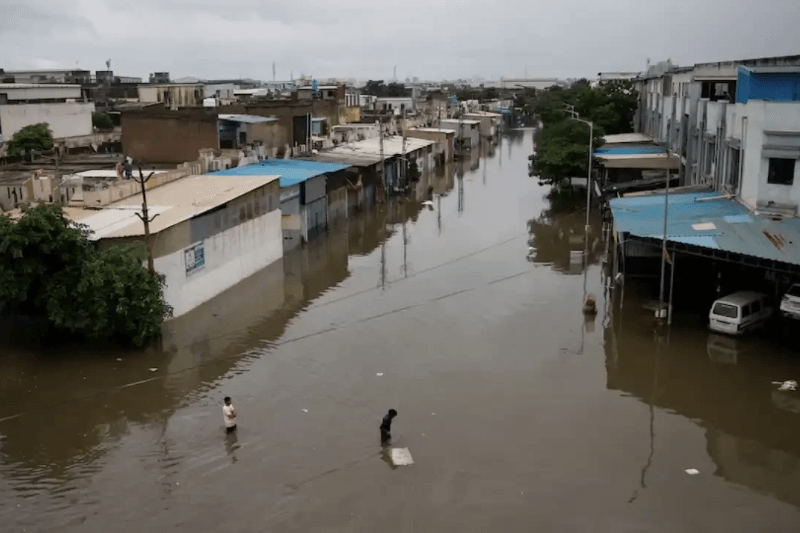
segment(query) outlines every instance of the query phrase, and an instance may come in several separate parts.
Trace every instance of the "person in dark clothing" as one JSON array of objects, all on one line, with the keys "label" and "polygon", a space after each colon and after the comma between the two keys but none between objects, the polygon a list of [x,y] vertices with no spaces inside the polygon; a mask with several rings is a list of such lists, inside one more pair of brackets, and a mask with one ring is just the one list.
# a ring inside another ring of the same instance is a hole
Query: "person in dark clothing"
[{"label": "person in dark clothing", "polygon": [[391,439],[391,425],[393,420],[397,415],[397,411],[394,409],[390,409],[387,414],[383,417],[382,422],[380,426],[381,442],[383,444],[387,444]]}]

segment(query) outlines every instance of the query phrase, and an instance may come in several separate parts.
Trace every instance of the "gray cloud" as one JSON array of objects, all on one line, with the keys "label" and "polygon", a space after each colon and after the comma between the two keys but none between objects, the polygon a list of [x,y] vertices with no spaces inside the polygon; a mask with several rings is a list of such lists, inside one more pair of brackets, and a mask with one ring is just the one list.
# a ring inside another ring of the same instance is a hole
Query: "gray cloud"
[{"label": "gray cloud", "polygon": [[174,76],[225,77],[245,76],[271,80],[271,62],[276,62],[279,80],[303,73],[321,77],[331,76],[388,79],[396,64],[398,77],[415,76],[434,80],[473,76],[476,72],[487,78],[524,75],[572,77],[591,76],[602,70],[642,70],[648,57],[655,61],[670,58],[680,64],[774,55],[800,54],[800,11],[795,0],[761,0],[755,10],[752,0],[730,0],[723,5],[711,0],[651,2],[636,0],[562,0],[558,2],[503,0],[494,3],[483,0],[407,0],[401,3],[370,0],[265,2],[261,0],[29,0],[22,4],[0,0],[0,67],[13,68],[60,64],[100,70],[109,56],[117,73],[146,77],[149,72],[166,69]]}]

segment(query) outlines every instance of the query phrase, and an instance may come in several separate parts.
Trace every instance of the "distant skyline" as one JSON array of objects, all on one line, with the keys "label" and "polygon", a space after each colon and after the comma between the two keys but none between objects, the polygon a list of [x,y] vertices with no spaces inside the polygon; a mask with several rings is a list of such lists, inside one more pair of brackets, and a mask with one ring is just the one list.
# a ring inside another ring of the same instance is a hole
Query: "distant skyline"
[{"label": "distant skyline", "polygon": [[129,3],[116,0],[0,0],[0,69],[53,68],[103,70],[109,57],[115,74],[147,78],[150,72],[168,71],[172,77],[272,79],[272,62],[276,63],[276,79],[285,81],[302,73],[319,78],[391,79],[396,64],[398,80],[417,77],[421,80],[472,79],[478,73],[487,80],[525,76],[569,78],[594,77],[600,71],[643,71],[648,57],[654,62],[670,59],[679,65],[760,57],[800,54],[800,11],[796,0],[730,1],[724,4],[710,1],[645,3],[632,0],[564,0],[560,2],[509,0],[493,3],[475,0],[445,3],[437,0],[408,0],[403,4],[358,0],[325,4],[317,0],[296,0],[279,4],[253,0],[138,0]]}]

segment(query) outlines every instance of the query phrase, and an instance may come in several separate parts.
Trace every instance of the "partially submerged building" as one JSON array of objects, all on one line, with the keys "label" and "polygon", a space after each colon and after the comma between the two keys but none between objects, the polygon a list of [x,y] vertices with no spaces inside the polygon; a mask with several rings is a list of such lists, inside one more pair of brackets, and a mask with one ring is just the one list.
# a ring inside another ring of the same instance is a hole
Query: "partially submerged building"
[{"label": "partially submerged building", "polygon": [[456,153],[467,150],[479,147],[481,138],[480,121],[476,120],[458,119],[442,119],[436,121],[436,125],[442,129],[450,129],[455,131],[455,145]]},{"label": "partially submerged building", "polygon": [[284,250],[290,250],[313,238],[328,227],[328,196],[327,183],[328,179],[336,179],[336,174],[344,171],[351,166],[347,164],[327,163],[305,160],[284,160],[278,159],[264,161],[250,165],[217,172],[210,175],[222,181],[230,177],[242,178],[248,176],[279,176],[282,238]]}]

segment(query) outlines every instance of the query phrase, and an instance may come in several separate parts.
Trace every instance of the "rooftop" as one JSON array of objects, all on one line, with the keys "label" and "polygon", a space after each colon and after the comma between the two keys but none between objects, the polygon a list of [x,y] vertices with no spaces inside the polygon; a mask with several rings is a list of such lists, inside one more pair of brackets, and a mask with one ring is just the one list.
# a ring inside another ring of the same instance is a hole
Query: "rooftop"
[{"label": "rooftop", "polygon": [[208,176],[229,176],[234,177],[275,175],[280,177],[280,184],[281,188],[290,187],[315,177],[328,173],[340,171],[349,168],[351,164],[329,163],[306,160],[273,159],[253,164],[212,173]]},{"label": "rooftop", "polygon": [[80,89],[82,85],[76,84],[52,84],[18,83],[0,83],[0,89],[62,89],[67,88],[76,89]]},{"label": "rooftop", "polygon": [[455,134],[456,130],[444,128],[420,127],[416,127],[418,128],[413,128],[408,131],[430,132],[434,133],[438,133]]},{"label": "rooftop", "polygon": [[652,137],[646,134],[640,133],[624,133],[626,134],[606,135],[604,137],[605,145],[615,144],[638,143],[652,143],[653,141]]},{"label": "rooftop", "polygon": [[602,158],[620,156],[643,155],[662,154],[666,154],[666,150],[662,147],[653,145],[654,146],[639,146],[617,147],[604,147],[598,148],[593,151],[594,155]]},{"label": "rooftop", "polygon": [[450,118],[452,119],[442,119],[438,122],[443,123],[445,122],[450,123],[461,123],[475,125],[480,125],[480,121],[478,120],[460,119]]},{"label": "rooftop", "polygon": [[[234,176],[229,179],[220,179],[213,175],[206,175],[186,177],[147,191],[149,216],[158,215],[150,224],[150,233],[156,233],[222,205],[238,197],[278,179],[277,175],[241,176]],[[143,224],[136,214],[141,208],[142,199],[140,194],[110,204],[101,210],[76,207],[64,207],[67,218],[88,225],[94,232],[93,239],[143,236]]]},{"label": "rooftop", "polygon": [[[781,219],[759,216],[734,200],[722,198],[711,192],[670,195],[668,200],[667,237],[669,241],[702,248],[723,251],[796,265],[800,265],[800,219],[794,218]],[[658,195],[619,198],[610,200],[616,230],[639,237],[657,239],[663,238],[665,195]]]},{"label": "rooftop", "polygon": [[274,122],[278,122],[278,119],[274,117],[269,117],[253,115],[237,114],[219,114],[218,118],[222,120],[250,124]]}]

